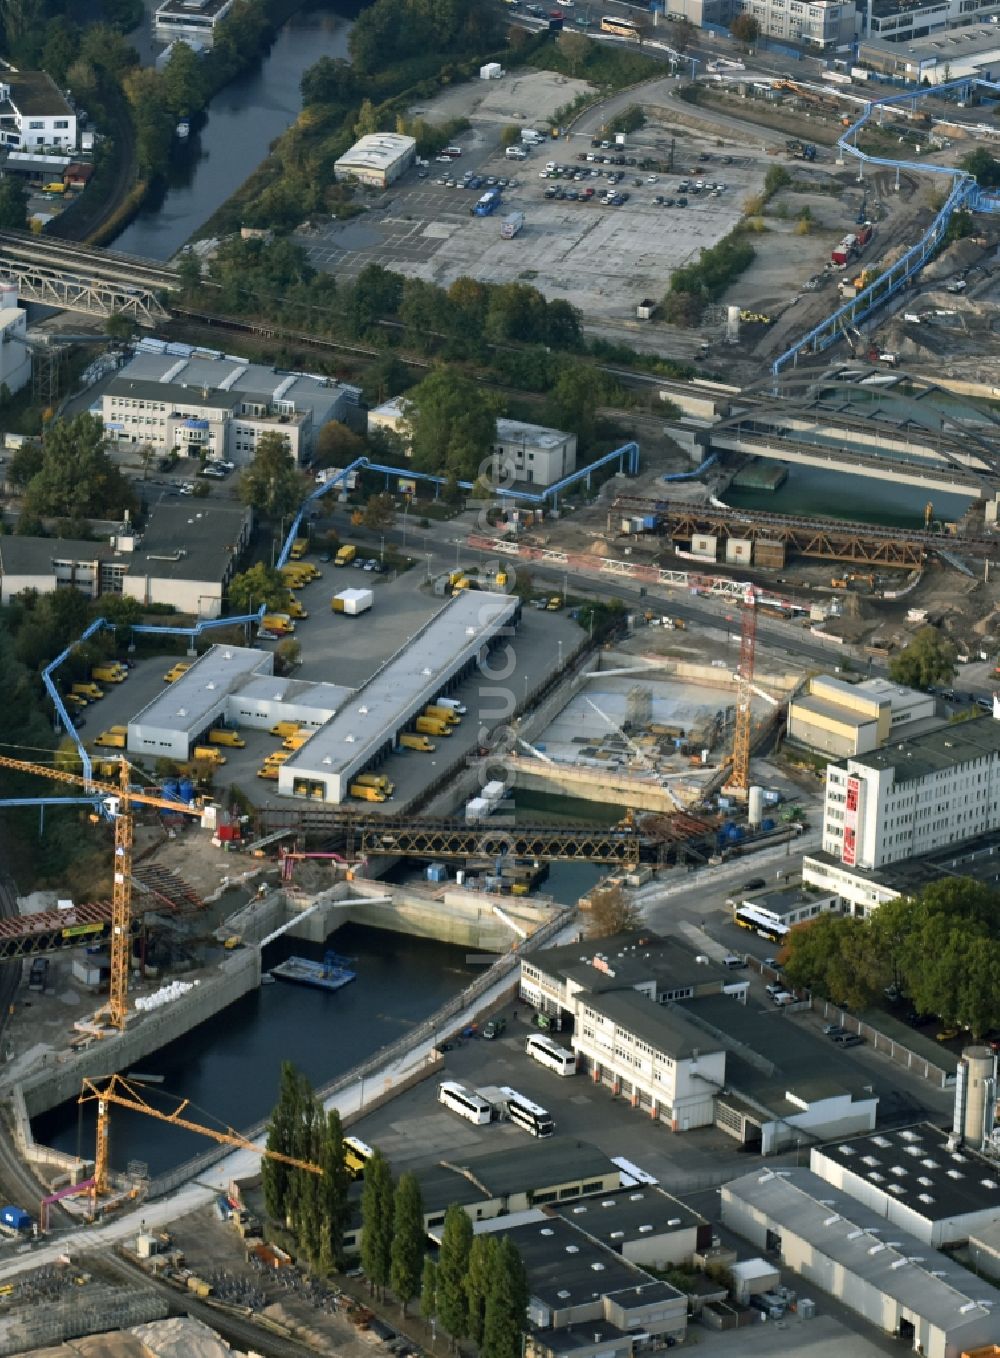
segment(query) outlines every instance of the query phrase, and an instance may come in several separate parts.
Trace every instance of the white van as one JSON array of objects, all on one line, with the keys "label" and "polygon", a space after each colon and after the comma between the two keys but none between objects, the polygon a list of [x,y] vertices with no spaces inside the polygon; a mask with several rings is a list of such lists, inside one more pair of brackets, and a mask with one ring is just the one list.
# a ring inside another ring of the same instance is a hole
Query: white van
[{"label": "white van", "polygon": [[505,156],[508,160],[525,160],[527,157],[527,151],[521,147],[514,145],[506,147]]},{"label": "white van", "polygon": [[465,715],[467,712],[467,707],[456,699],[448,697],[440,697],[435,700],[434,706],[447,708],[451,709],[459,715]]}]

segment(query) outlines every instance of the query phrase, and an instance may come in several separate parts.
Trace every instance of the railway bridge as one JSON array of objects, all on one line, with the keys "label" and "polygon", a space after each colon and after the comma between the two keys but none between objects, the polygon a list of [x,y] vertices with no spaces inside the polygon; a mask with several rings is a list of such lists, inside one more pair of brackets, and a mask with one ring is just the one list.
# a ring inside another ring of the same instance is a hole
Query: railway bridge
[{"label": "railway bridge", "polygon": [[0,230],[0,275],[16,285],[20,300],[106,318],[119,312],[147,328],[170,318],[165,298],[181,286],[177,272],[143,259],[47,237]]}]

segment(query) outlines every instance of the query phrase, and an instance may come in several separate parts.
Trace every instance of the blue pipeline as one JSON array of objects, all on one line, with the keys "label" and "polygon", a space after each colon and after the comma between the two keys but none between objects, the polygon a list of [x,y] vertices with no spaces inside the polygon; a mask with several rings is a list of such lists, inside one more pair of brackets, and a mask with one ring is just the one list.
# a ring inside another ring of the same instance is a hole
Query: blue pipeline
[{"label": "blue pipeline", "polygon": [[958,168],[908,161],[898,161],[865,153],[854,144],[859,131],[866,125],[876,109],[899,104],[914,104],[925,97],[957,92],[967,95],[972,86],[999,91],[1000,86],[992,81],[966,79],[947,82],[917,91],[906,91],[866,103],[862,114],[838,139],[838,149],[864,164],[950,177],[954,181],[945,203],[923,237],[877,279],[801,338],[773,362],[771,371],[775,377],[805,349],[820,353],[836,342],[845,328],[855,326],[903,288],[924,266],[943,240],[954,212],[962,207],[973,211],[1000,212],[1000,199],[981,190],[973,177]]},{"label": "blue pipeline", "polygon": [[698,478],[711,468],[718,459],[718,454],[713,453],[697,468],[690,471],[664,475],[661,479],[665,482],[680,482],[692,480]]}]

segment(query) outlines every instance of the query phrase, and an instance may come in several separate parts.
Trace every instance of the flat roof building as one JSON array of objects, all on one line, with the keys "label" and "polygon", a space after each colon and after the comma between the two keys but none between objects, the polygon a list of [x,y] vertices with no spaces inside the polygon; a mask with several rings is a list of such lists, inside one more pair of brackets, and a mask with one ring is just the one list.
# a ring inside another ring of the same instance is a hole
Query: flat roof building
[{"label": "flat roof building", "polygon": [[297,464],[309,463],[318,431],[331,420],[342,419],[354,401],[353,391],[325,377],[277,370],[239,358],[146,340],[138,346],[134,357],[110,383],[100,399],[106,435],[121,444],[149,444],[159,451],[177,451],[182,457],[229,460],[242,467],[252,461],[258,439],[267,432],[281,434]]},{"label": "flat roof building", "polygon": [[154,504],[142,531],[126,526],[105,540],[68,540],[10,536],[0,540],[0,595],[4,603],[27,588],[44,594],[71,585],[92,600],[110,594],[136,599],[141,605],[168,604],[184,613],[204,618],[220,617],[224,592],[248,541],[252,525],[252,510],[231,501],[179,501],[162,499]]},{"label": "flat roof building", "polygon": [[335,177],[338,181],[353,180],[369,187],[386,188],[396,180],[414,163],[416,156],[416,141],[412,137],[396,133],[382,132],[364,136],[336,161],[334,167]]},{"label": "flat roof building", "polygon": [[864,754],[901,735],[906,738],[929,722],[944,724],[936,718],[936,703],[933,696],[877,678],[854,685],[832,676],[814,676],[808,680],[805,693],[793,698],[788,707],[788,737],[810,749],[839,758]]},{"label": "flat roof building", "polygon": [[191,667],[180,679],[169,685],[129,721],[127,749],[132,754],[143,754],[178,760],[187,760],[192,745],[223,716],[230,695],[251,676],[271,674],[274,658],[272,653],[251,648],[216,645],[192,663]]},{"label": "flat roof building", "polygon": [[1000,828],[1000,721],[985,715],[940,728],[827,766],[822,849],[848,866],[872,869],[925,854]]},{"label": "flat roof building", "polygon": [[759,1169],[721,1187],[722,1223],[777,1259],[809,1283],[824,1290],[882,1332],[905,1340],[911,1350],[930,1358],[957,1358],[962,1352],[997,1339],[1000,1322],[1000,1292],[906,1230],[831,1185],[812,1171],[788,1168],[776,1173]]},{"label": "flat roof building", "polygon": [[938,1248],[964,1243],[974,1232],[1000,1222],[1000,1164],[968,1144],[950,1143],[948,1132],[927,1122],[826,1145],[811,1150],[810,1168],[821,1178],[864,1204],[885,1221],[905,1229],[923,1243]]},{"label": "flat roof building", "polygon": [[561,1205],[552,1210],[629,1262],[662,1267],[689,1263],[695,1252],[711,1247],[713,1227],[707,1219],[656,1185],[640,1185]]},{"label": "flat roof building", "polygon": [[835,908],[864,918],[887,901],[918,894],[923,888],[945,876],[969,877],[987,886],[1000,888],[1000,832],[995,831],[919,857],[873,869],[845,865],[839,858],[820,850],[804,857],[802,867],[804,884],[832,898]]},{"label": "flat roof building", "polygon": [[158,42],[172,42],[180,38],[196,49],[210,48],[213,44],[218,26],[232,10],[236,0],[163,0],[154,13],[154,36]]},{"label": "flat roof building", "polygon": [[[868,31],[861,45],[864,52],[870,39],[893,45],[907,43],[926,38],[930,35],[982,23],[1000,12],[1000,0],[916,0],[911,4],[906,0],[873,0],[867,12]],[[876,60],[885,60],[881,49],[877,49]],[[874,69],[893,69],[877,64]]]},{"label": "flat roof building", "polygon": [[577,438],[575,434],[526,422],[499,417],[496,422],[496,437],[493,452],[504,464],[497,480],[505,484],[510,480],[541,486],[551,485],[576,470],[577,452]]},{"label": "flat roof building", "polygon": [[[906,25],[892,34],[885,30],[859,43],[859,60],[873,70],[909,82],[933,85],[965,76],[993,81],[1000,73],[1000,33],[994,23],[977,23],[971,25],[934,32],[922,38],[908,38]],[[947,0],[939,5],[940,16],[946,16],[950,7]],[[919,27],[923,27],[924,16],[914,15]]]},{"label": "flat roof building", "polygon": [[521,602],[513,596],[466,590],[443,605],[353,696],[351,700],[279,769],[278,791],[282,795],[315,798],[318,791],[323,801],[339,803],[346,799],[353,775],[378,763],[393,751],[400,733],[436,698],[446,694],[477,667],[483,667],[491,650],[512,634],[520,616]]}]

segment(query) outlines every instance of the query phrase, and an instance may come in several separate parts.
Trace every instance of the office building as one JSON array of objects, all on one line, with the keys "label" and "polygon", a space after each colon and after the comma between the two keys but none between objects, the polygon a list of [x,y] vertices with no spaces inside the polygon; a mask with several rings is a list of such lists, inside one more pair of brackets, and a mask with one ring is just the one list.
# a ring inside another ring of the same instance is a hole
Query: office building
[{"label": "office building", "polygon": [[730,1229],[801,1277],[800,1304],[809,1284],[830,1295],[880,1331],[904,1341],[907,1350],[932,1358],[953,1358],[997,1339],[1000,1322],[1000,1292],[906,1229],[838,1189],[812,1171],[790,1167],[778,1173],[758,1169],[721,1187],[721,1220]]},{"label": "office building", "polygon": [[37,151],[43,148],[58,148],[69,151],[76,149],[78,133],[76,113],[50,76],[43,72],[16,72],[8,67],[0,72],[0,142],[9,151]]},{"label": "office building", "polygon": [[221,616],[223,596],[249,538],[253,511],[232,501],[190,502],[186,504],[165,500],[154,505],[141,532],[127,525],[107,538],[92,540],[68,540],[13,536],[0,539],[0,595],[4,604],[27,588],[45,594],[70,585],[92,600],[110,594],[134,598],[142,604],[169,604],[181,612],[205,619]]},{"label": "office building", "polygon": [[868,41],[874,40],[890,44],[910,43],[933,35],[983,23],[1000,13],[1000,0],[916,0],[912,5],[905,0],[869,0],[865,13],[866,31],[862,47],[867,49]]},{"label": "office building", "polygon": [[713,1124],[747,1147],[758,1147],[764,1155],[826,1135],[847,1135],[874,1128],[878,1099],[844,1051],[831,1051],[824,1039],[746,1003],[748,986],[744,973],[714,964],[678,943],[628,935],[602,940],[598,951],[591,942],[561,945],[522,959],[519,995],[547,1015],[554,1028],[571,1024],[578,1069],[594,1083],[629,1101],[633,1109],[680,1132]]},{"label": "office building", "polygon": [[789,739],[810,749],[838,758],[860,755],[878,748],[891,739],[906,738],[933,723],[937,725],[935,697],[880,679],[872,679],[854,685],[832,676],[814,676],[808,680],[805,692],[793,698],[788,707],[787,732]]},{"label": "office building", "polygon": [[968,877],[994,889],[1000,889],[1000,833],[993,832],[923,856],[888,865],[878,869],[866,869],[846,865],[833,855],[820,851],[804,857],[802,869],[804,886],[824,899],[830,899],[832,908],[861,917],[867,916],[886,902],[905,896],[916,896],[927,886],[946,877]]},{"label": "office building", "polygon": [[766,0],[737,0],[735,11],[751,15],[758,22],[762,36],[790,41],[818,51],[833,52],[852,45],[856,36],[857,10],[855,4],[832,0]]},{"label": "office building", "polygon": [[[185,458],[232,461],[239,467],[252,461],[258,439],[267,432],[280,434],[297,464],[309,464],[318,432],[329,421],[343,419],[348,407],[354,404],[353,391],[321,376],[283,372],[241,359],[148,340],[139,346],[134,357],[102,394],[102,416],[107,437],[121,444],[151,445],[158,453],[175,451]],[[184,349],[180,356],[169,350]]]},{"label": "office building", "polygon": [[[870,37],[860,42],[858,59],[865,67],[903,82],[934,85],[965,76],[994,81],[1000,73],[1000,31],[994,23],[976,23],[969,27],[943,28],[924,37],[908,37],[905,25],[910,17],[900,13],[898,30]],[[936,7],[940,17],[951,9],[947,2]],[[915,10],[913,17],[921,27],[920,10]],[[993,10],[1000,13],[1000,5]]]},{"label": "office building", "polygon": [[334,170],[336,181],[354,181],[368,187],[385,189],[400,177],[416,160],[416,141],[412,137],[396,133],[382,132],[364,136],[335,162]]},{"label": "office building", "polygon": [[159,42],[170,43],[179,39],[184,41],[196,50],[209,48],[213,45],[218,27],[232,10],[236,0],[165,0],[156,9],[154,15],[154,37]]},{"label": "office building", "polygon": [[824,853],[852,868],[876,869],[951,846],[1000,828],[1000,720],[985,715],[957,724],[951,724],[869,753],[828,765],[822,843]]}]

